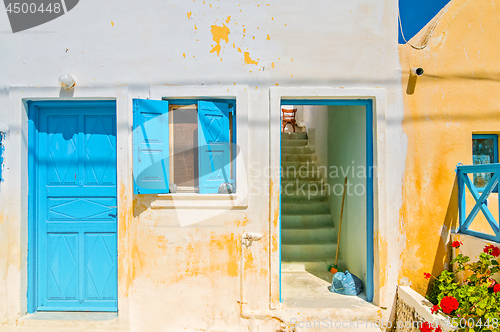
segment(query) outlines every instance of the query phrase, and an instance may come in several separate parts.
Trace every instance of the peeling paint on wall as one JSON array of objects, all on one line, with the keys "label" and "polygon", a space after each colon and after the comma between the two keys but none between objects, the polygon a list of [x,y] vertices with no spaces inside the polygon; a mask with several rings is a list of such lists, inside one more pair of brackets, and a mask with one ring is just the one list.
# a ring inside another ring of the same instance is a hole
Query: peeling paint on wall
[{"label": "peeling paint on wall", "polygon": [[[223,23],[222,22],[222,26],[212,25],[211,27],[211,31],[213,38],[213,40],[216,44],[209,53],[213,53],[216,52],[218,57],[220,54],[221,48],[220,44],[223,39],[227,44],[229,40],[228,34],[230,33],[230,29]],[[228,19],[229,21],[229,16]]]},{"label": "peeling paint on wall", "polygon": [[[423,278],[424,271],[436,275],[446,268],[450,259],[449,241],[451,230],[457,228],[458,196],[455,168],[458,163],[472,165],[472,135],[479,133],[498,133],[500,121],[497,95],[500,91],[496,74],[500,65],[494,51],[496,46],[492,41],[500,38],[498,17],[500,10],[498,4],[491,0],[483,1],[481,6],[465,0],[456,0],[451,3],[437,25],[425,50],[416,50],[407,45],[399,45],[400,59],[403,70],[402,91],[406,91],[408,85],[410,68],[422,67],[426,72],[416,83],[414,95],[404,94],[404,130],[408,137],[408,148],[403,189],[403,204],[400,222],[402,235],[406,234],[406,240],[399,240],[404,245],[401,255],[400,283],[407,281],[414,289],[424,295],[430,283]],[[427,36],[424,28],[412,39],[417,43]]]},{"label": "peeling paint on wall", "polygon": [[244,52],[244,60],[246,64],[252,64],[257,65],[258,63],[258,62],[252,59],[251,58],[249,54],[249,52]]}]

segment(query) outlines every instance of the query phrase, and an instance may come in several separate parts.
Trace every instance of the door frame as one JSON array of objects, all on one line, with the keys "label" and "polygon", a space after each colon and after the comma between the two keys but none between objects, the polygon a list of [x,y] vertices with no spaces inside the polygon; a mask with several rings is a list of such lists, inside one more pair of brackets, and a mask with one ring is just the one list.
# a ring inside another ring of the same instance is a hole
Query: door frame
[{"label": "door frame", "polygon": [[[373,116],[373,99],[351,99],[347,100],[335,99],[323,99],[319,100],[305,99],[286,99],[282,98],[280,106],[288,106],[292,105],[303,106],[365,106],[366,136],[366,168],[370,175],[370,169],[373,169]],[[372,176],[368,175],[366,182],[367,193],[366,198],[366,265],[367,277],[365,288],[368,301],[372,303],[374,289],[373,276],[374,254],[373,245],[374,241],[373,214],[373,198],[374,194],[373,189],[373,173]],[[279,229],[280,264],[280,301],[283,302],[281,295],[281,236],[282,232],[281,225],[281,192],[280,194]],[[281,151],[280,153],[280,165],[281,167]],[[281,189],[281,178],[279,187]],[[280,167],[280,171],[283,169]]]},{"label": "door frame", "polygon": [[[38,265],[36,236],[37,228],[37,187],[36,176],[37,164],[35,158],[37,140],[38,107],[41,105],[45,107],[91,107],[100,106],[113,107],[115,115],[116,137],[116,145],[118,148],[118,116],[116,100],[43,100],[41,101],[27,100],[28,130],[28,231],[27,246],[28,250],[27,257],[27,309],[28,313],[33,313],[37,311],[37,294],[38,290],[37,279],[37,263]],[[116,168],[116,187],[117,191],[116,196],[117,202],[119,201],[118,188],[118,149],[117,147]],[[118,231],[119,219],[117,214],[116,227],[117,241],[118,243]],[[118,309],[118,290],[119,282],[117,278],[117,311]],[[118,259],[119,255],[117,250],[116,265],[118,275]]]},{"label": "door frame", "polygon": [[[372,165],[379,170],[373,174],[372,184],[373,188],[371,197],[373,204],[372,229],[371,233],[373,260],[369,255],[366,259],[373,262],[370,268],[373,277],[371,284],[372,298],[372,302],[377,305],[383,307],[387,306],[391,299],[391,291],[386,268],[387,260],[387,248],[394,243],[388,236],[388,228],[384,210],[378,207],[386,201],[387,193],[386,186],[381,185],[387,176],[383,173],[387,170],[380,168],[385,165],[380,158],[386,150],[386,141],[385,116],[387,96],[387,91],[383,88],[333,88],[291,87],[271,87],[270,92],[270,104],[269,108],[270,120],[270,151],[269,162],[271,170],[278,170],[281,164],[281,155],[280,151],[281,141],[281,109],[282,101],[301,103],[305,100],[307,105],[326,105],[331,104],[344,105],[359,101],[369,101],[372,106],[372,119],[371,131],[373,159]],[[270,308],[274,309],[282,307],[280,303],[281,273],[281,217],[280,172],[272,171],[270,179],[270,231],[269,242],[270,250]],[[384,220],[384,225],[380,224],[379,220]]]}]

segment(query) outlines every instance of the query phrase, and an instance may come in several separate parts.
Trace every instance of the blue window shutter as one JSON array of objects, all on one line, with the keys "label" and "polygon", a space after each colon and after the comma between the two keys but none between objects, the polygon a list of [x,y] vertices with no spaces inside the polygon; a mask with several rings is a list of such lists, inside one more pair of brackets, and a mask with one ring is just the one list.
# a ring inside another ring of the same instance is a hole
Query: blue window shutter
[{"label": "blue window shutter", "polygon": [[168,110],[168,101],[156,100],[134,99],[133,102],[134,121],[133,126],[133,156],[134,190],[135,194],[156,194],[169,192],[169,133]]},{"label": "blue window shutter", "polygon": [[231,179],[230,168],[230,151],[229,118],[229,103],[200,101],[198,103],[198,140],[199,162],[199,192],[203,194],[218,193],[219,187],[224,183],[230,183]]}]

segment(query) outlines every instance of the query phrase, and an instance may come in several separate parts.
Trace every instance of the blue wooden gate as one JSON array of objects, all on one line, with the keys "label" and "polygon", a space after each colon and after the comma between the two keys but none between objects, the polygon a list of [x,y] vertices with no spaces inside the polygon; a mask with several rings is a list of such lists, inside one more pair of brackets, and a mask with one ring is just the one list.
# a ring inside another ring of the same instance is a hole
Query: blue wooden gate
[{"label": "blue wooden gate", "polygon": [[[500,210],[496,220],[489,209],[487,204],[489,196],[496,189],[499,182],[500,170],[500,164],[496,163],[494,164],[468,165],[458,165],[456,170],[457,172],[459,195],[459,224],[460,222],[459,232],[497,242],[500,242],[500,227],[499,223],[500,217]],[[494,234],[494,235],[472,230],[471,225],[475,218],[481,211]],[[476,187],[468,174],[482,174],[482,178],[490,178],[484,188],[476,188]],[[469,214],[467,214],[466,203],[466,189],[468,189],[474,200],[474,205]],[[498,197],[500,207],[500,194]]]},{"label": "blue wooden gate", "polygon": [[35,226],[30,228],[35,234],[29,238],[37,244],[31,243],[30,248],[35,250],[35,269],[36,289],[29,305],[31,311],[117,311],[117,222],[116,157],[116,127],[115,102],[108,101],[92,102],[30,102],[30,121],[34,129],[30,138],[31,154],[30,194],[35,196],[29,209]]}]

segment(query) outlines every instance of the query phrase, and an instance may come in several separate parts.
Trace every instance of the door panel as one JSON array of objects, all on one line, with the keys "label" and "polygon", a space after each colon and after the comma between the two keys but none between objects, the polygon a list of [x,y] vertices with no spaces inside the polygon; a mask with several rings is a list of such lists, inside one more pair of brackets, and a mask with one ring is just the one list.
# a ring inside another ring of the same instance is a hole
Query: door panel
[{"label": "door panel", "polygon": [[35,178],[36,182],[36,231],[37,311],[117,311],[117,232],[116,165],[116,123],[114,103],[85,103],[84,107],[79,106],[78,102],[46,106],[39,101],[38,110]]}]

